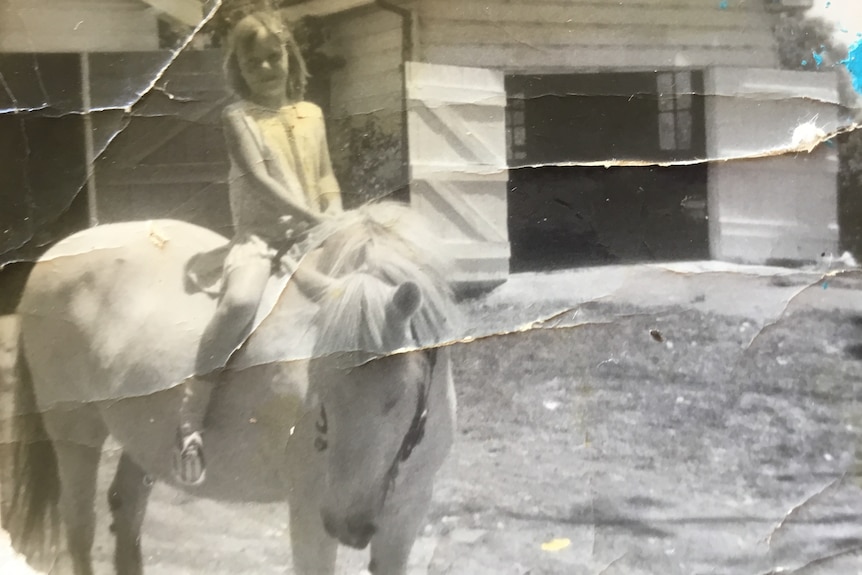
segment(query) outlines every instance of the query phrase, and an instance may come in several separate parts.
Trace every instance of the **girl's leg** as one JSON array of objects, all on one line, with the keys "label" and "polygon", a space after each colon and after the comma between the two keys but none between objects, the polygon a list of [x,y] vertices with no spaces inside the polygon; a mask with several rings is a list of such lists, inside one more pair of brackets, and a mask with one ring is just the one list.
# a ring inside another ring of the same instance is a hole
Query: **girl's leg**
[{"label": "girl's leg", "polygon": [[203,333],[196,363],[196,375],[203,376],[218,371],[223,368],[233,353],[244,341],[249,334],[264,290],[272,270],[271,259],[259,255],[232,269],[226,274],[224,291],[214,316]]},{"label": "girl's leg", "polygon": [[236,266],[226,274],[224,292],[214,316],[203,333],[197,357],[195,375],[185,382],[181,408],[178,453],[175,461],[176,475],[181,482],[191,485],[198,485],[204,480],[205,472],[201,434],[213,386],[213,376],[223,368],[232,354],[244,341],[249,334],[262,295],[271,272],[271,261],[265,257],[250,258],[240,266]]}]

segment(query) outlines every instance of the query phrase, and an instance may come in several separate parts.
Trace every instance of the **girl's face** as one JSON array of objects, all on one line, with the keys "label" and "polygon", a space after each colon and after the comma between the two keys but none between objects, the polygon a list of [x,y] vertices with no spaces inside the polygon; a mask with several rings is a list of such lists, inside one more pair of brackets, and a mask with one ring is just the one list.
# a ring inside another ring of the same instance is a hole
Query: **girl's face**
[{"label": "girl's face", "polygon": [[237,60],[241,74],[253,97],[269,102],[276,99],[283,100],[286,95],[286,84],[288,72],[288,56],[282,44],[277,37],[261,27],[249,41],[239,44],[237,52]]}]

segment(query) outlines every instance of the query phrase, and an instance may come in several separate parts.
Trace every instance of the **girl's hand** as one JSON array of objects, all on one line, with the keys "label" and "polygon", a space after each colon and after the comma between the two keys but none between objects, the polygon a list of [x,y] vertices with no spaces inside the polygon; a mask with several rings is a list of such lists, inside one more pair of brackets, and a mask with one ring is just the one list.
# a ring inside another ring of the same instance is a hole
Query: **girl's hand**
[{"label": "girl's hand", "polygon": [[308,222],[310,226],[315,227],[329,220],[327,219],[324,214],[318,213],[310,213],[308,218]]},{"label": "girl's hand", "polygon": [[298,219],[293,216],[281,216],[278,221],[284,225],[284,238],[288,241],[292,241],[308,232],[314,225],[310,222],[304,219],[302,220]]},{"label": "girl's hand", "polygon": [[302,230],[297,229],[297,225],[293,216],[287,215],[279,216],[279,223],[283,226],[284,234],[284,239],[287,241],[292,241]]}]

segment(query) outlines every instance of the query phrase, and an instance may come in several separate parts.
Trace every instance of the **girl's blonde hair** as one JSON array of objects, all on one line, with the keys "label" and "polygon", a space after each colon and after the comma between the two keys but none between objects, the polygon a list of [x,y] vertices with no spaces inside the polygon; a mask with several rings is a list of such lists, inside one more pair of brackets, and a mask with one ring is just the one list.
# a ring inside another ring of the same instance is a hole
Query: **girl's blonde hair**
[{"label": "girl's blonde hair", "polygon": [[237,56],[238,46],[248,46],[257,41],[258,32],[261,28],[278,39],[288,55],[287,98],[291,101],[301,101],[304,97],[309,74],[298,44],[277,12],[265,11],[258,11],[245,16],[234,25],[228,36],[224,68],[229,86],[241,98],[246,99],[251,96],[251,92],[241,73]]}]

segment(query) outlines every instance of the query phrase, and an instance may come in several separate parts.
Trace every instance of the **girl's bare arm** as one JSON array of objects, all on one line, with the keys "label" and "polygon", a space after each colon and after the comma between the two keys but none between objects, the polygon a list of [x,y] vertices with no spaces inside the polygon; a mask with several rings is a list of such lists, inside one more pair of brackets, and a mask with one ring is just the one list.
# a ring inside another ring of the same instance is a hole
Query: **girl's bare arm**
[{"label": "girl's bare arm", "polygon": [[224,113],[225,135],[231,157],[242,172],[254,178],[259,185],[259,189],[280,205],[284,207],[286,214],[315,225],[321,222],[321,217],[294,201],[281,184],[269,175],[258,147],[241,118],[236,113]]},{"label": "girl's bare arm", "polygon": [[300,262],[295,261],[287,255],[284,256],[284,260],[288,265],[292,273],[292,278],[305,296],[313,301],[318,300],[334,283],[333,279],[318,270],[318,264],[322,250],[319,248],[305,255]]},{"label": "girl's bare arm", "polygon": [[326,134],[326,129],[322,116],[320,120],[321,144],[319,166],[320,166],[319,185],[322,208],[326,213],[338,213],[343,210],[340,186],[336,178],[332,165]]}]

